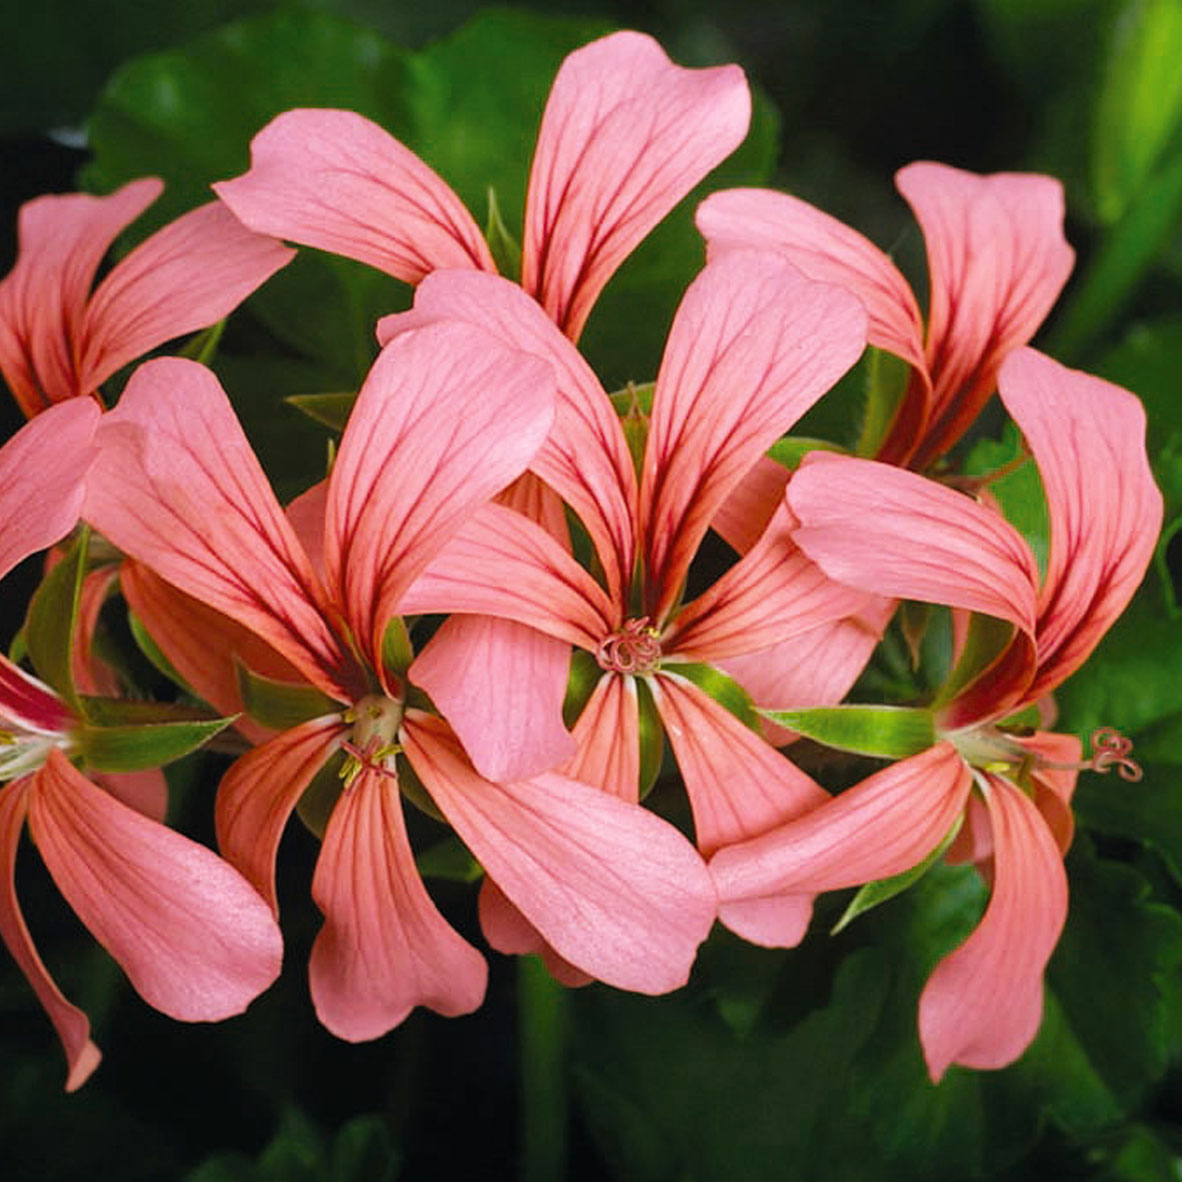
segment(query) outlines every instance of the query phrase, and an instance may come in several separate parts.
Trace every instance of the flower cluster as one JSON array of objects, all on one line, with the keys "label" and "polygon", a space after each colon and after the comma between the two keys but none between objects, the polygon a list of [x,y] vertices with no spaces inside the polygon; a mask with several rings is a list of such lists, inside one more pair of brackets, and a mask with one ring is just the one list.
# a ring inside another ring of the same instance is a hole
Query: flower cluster
[{"label": "flower cluster", "polygon": [[[630,251],[746,136],[751,99],[739,68],[682,69],[644,35],[618,32],[570,54],[553,81],[529,179],[519,274],[503,275],[474,219],[440,177],[386,131],[348,110],[289,110],[256,135],[249,172],[215,185],[217,199],[157,232],[91,286],[112,240],[160,191],[144,179],[105,197],[43,197],[21,210],[19,261],[0,287],[0,369],[29,422],[0,452],[0,572],[59,542],[12,659],[0,658],[1,933],[60,1033],[75,1088],[98,1062],[85,1016],[59,993],[39,958],[16,901],[13,866],[24,821],[60,892],[149,1003],[178,1019],[217,1019],[242,1010],[280,971],[276,851],[295,810],[323,839],[310,890],[324,918],[308,968],[318,1018],[344,1040],[377,1038],[419,1006],[458,1016],[482,1004],[487,961],[441,914],[423,882],[404,812],[407,803],[447,824],[483,872],[478,915],[485,940],[501,953],[540,953],[555,978],[657,994],[682,986],[715,920],[757,944],[789,948],[804,938],[817,894],[911,874],[938,857],[975,863],[993,891],[978,929],[936,967],[919,1001],[919,1033],[933,1080],[953,1064],[998,1068],[1019,1056],[1040,1025],[1043,971],[1066,917],[1072,788],[1082,767],[1134,769],[1120,736],[1101,736],[1088,763],[1077,737],[1049,732],[1052,691],[1081,665],[1132,596],[1157,543],[1163,506],[1146,464],[1143,412],[1134,396],[1028,348],[1071,270],[1059,184],[1038,175],[975,176],[940,164],[912,163],[897,178],[923,229],[930,269],[928,322],[895,264],[858,234],[794,197],[756,189],[714,193],[696,211],[708,259],[677,308],[655,383],[609,396],[577,345],[595,301]],[[415,286],[413,306],[374,325],[381,350],[354,401],[327,477],[282,507],[214,372],[194,359],[160,355],[135,367],[115,401],[118,371],[180,336],[216,324],[296,254],[279,240],[351,257]],[[1050,535],[1041,561],[982,479],[958,471],[956,448],[996,389],[1040,476]],[[854,455],[815,440],[784,448],[792,428],[863,356],[869,344],[906,368],[888,415]],[[916,701],[843,705],[903,601],[947,606],[906,626],[912,646],[942,649],[941,673]],[[236,757],[216,789],[219,857],[165,826],[163,765],[215,737]],[[137,701],[92,644],[101,609],[120,596],[144,649],[178,686],[175,701]],[[889,762],[835,795],[805,770],[793,744],[797,736]],[[693,838],[644,803],[667,742],[686,793]],[[730,544],[729,561],[701,553],[710,531]]]}]

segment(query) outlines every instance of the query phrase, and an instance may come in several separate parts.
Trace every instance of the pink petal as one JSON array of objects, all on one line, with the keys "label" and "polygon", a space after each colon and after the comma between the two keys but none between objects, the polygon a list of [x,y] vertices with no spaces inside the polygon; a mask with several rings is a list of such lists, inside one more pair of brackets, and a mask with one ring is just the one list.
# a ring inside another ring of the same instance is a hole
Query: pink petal
[{"label": "pink petal", "polygon": [[297,496],[285,506],[285,514],[321,582],[327,582],[324,558],[328,484],[327,480],[321,480]]},{"label": "pink petal", "polygon": [[242,176],[213,185],[215,192],[241,221],[255,231],[359,260],[413,284],[433,269],[444,267],[473,267],[496,272],[494,261],[474,220],[450,188],[412,152],[377,125],[350,110],[297,109],[279,115],[251,140],[251,169]]},{"label": "pink petal", "polygon": [[275,875],[276,856],[282,833],[301,796],[350,730],[338,714],[307,721],[278,735],[239,758],[225,774],[218,789],[215,812],[218,847],[225,858],[242,873],[278,915]]},{"label": "pink petal", "polygon": [[776,948],[791,948],[799,944],[806,934],[812,915],[814,894],[809,893],[731,900],[720,900],[719,919],[727,928],[747,941],[763,947]]},{"label": "pink petal", "polygon": [[586,526],[604,567],[609,592],[616,596],[631,577],[634,547],[634,520],[637,490],[634,466],[616,412],[589,365],[534,300],[530,299],[518,286],[500,278],[471,271],[447,271],[427,276],[416,292],[414,310],[385,318],[378,323],[378,337],[384,344],[404,330],[440,319],[459,319],[485,329],[506,346],[544,358],[553,365],[558,386],[553,427],[530,467],[566,500]]},{"label": "pink petal", "polygon": [[972,780],[970,771],[950,742],[942,742],[923,753],[895,763],[781,826],[752,839],[720,850],[709,863],[723,901],[821,892],[858,885],[899,874],[919,864],[940,844],[965,806]]},{"label": "pink petal", "polygon": [[95,291],[86,315],[85,347],[81,359],[82,389],[93,389],[125,365],[167,341],[218,322],[295,256],[294,252],[277,241],[248,231],[221,203],[211,202],[187,213],[148,238],[116,266]]},{"label": "pink petal", "polygon": [[245,707],[240,693],[238,665],[273,680],[299,684],[303,680],[296,668],[251,631],[198,600],[184,594],[140,564],[126,560],[120,570],[120,585],[129,608],[186,684],[197,695],[223,716],[242,714],[234,724],[237,730],[253,743],[263,742],[273,733],[243,713]]},{"label": "pink petal", "polygon": [[843,287],[859,296],[869,315],[869,342],[898,356],[919,370],[925,370],[922,321],[912,289],[887,255],[854,230],[798,198],[763,189],[737,189],[712,194],[698,207],[695,217],[699,229],[707,241],[710,260],[736,249],[773,250],[811,278]]},{"label": "pink petal", "polygon": [[1029,342],[1056,300],[1073,266],[1074,253],[1063,237],[1064,201],[1061,183],[1049,177],[1017,174],[977,175],[940,164],[919,161],[900,170],[895,181],[923,228],[930,270],[930,306],[926,356],[933,383],[933,417],[913,466],[920,469],[951,447],[977,415],[995,386],[998,366],[1010,351]]},{"label": "pink petal", "polygon": [[155,822],[163,823],[167,812],[168,802],[168,785],[163,771],[157,768],[134,772],[118,773],[90,773],[94,782],[123,804]]},{"label": "pink petal", "polygon": [[819,806],[830,798],[813,780],[697,687],[675,675],[672,666],[649,683],[686,787],[694,817],[697,844],[707,857],[722,846],[751,838]]},{"label": "pink petal", "polygon": [[1089,375],[1068,369],[1029,348],[1013,353],[1002,366],[1000,379],[1003,401],[1027,438],[1038,465],[1048,504],[1051,542],[1047,573],[1038,605],[1038,675],[1027,696],[1031,702],[1056,686],[1081,665],[1130,600],[1151,559],[1161,527],[1163,503],[1148,464],[1145,443],[1145,414],[1139,401],[1127,391]]},{"label": "pink petal", "polygon": [[84,1083],[99,1063],[102,1055],[89,1037],[90,1027],[85,1013],[67,1001],[49,975],[36,950],[20,909],[15,888],[15,865],[19,840],[26,816],[32,784],[31,778],[24,778],[0,789],[0,935],[46,1011],[61,1040],[68,1064],[66,1091],[74,1091]]},{"label": "pink petal", "polygon": [[690,561],[705,531],[735,486],[772,443],[852,365],[865,345],[865,314],[856,299],[840,289],[813,283],[771,254],[735,252],[708,266],[689,288],[676,315],[657,380],[641,485],[641,517],[651,598],[645,610],[659,625],[676,598]]},{"label": "pink petal", "polygon": [[52,736],[63,734],[74,728],[75,720],[73,713],[51,688],[0,653],[0,725],[20,730],[33,731]]},{"label": "pink petal", "polygon": [[329,582],[363,652],[378,669],[383,634],[401,596],[472,512],[523,472],[545,438],[553,419],[554,375],[545,361],[500,347],[493,338],[472,326],[447,322],[401,335],[384,349],[367,377],[349,420],[329,482],[324,553]]},{"label": "pink petal", "polygon": [[786,507],[781,507],[756,546],[673,619],[662,640],[663,651],[685,660],[711,662],[763,649],[858,612],[867,603],[868,595],[830,580],[792,541],[792,530],[798,525]]},{"label": "pink petal", "polygon": [[0,449],[0,514],[5,525],[0,533],[0,579],[25,558],[60,541],[77,523],[83,500],[86,473],[96,453],[93,438],[100,415],[99,407],[89,399],[75,399],[48,411],[20,429]]},{"label": "pink petal", "polygon": [[480,775],[495,781],[517,780],[557,768],[574,754],[575,743],[563,724],[562,711],[570,667],[570,645],[517,622],[488,616],[452,615],[441,627],[408,670],[411,681],[425,691],[456,733]]},{"label": "pink petal", "polygon": [[634,677],[609,673],[599,679],[572,732],[576,745],[576,755],[560,770],[569,778],[591,785],[633,804],[638,802],[640,769],[638,688]]},{"label": "pink petal", "polygon": [[763,534],[775,513],[784,502],[784,492],[791,473],[781,464],[763,455],[742,478],[720,507],[710,525],[737,553],[746,554]]},{"label": "pink petal", "polygon": [[266,904],[238,873],[211,851],[146,818],[94,786],[56,750],[35,777],[28,813],[31,832],[50,874],[75,913],[119,963],[146,1002],[180,1020],[217,1020],[239,1013],[279,975],[283,939]]},{"label": "pink petal", "polygon": [[832,579],[882,595],[928,601],[982,612],[1008,621],[1032,634],[1037,568],[1026,541],[997,513],[943,485],[886,464],[823,453],[807,455],[788,487],[787,502],[802,524],[793,534],[796,542]]},{"label": "pink petal", "polygon": [[164,185],[156,178],[142,178],[105,197],[76,194],[43,196],[25,204],[19,213],[19,253],[16,265],[0,286],[0,367],[18,403],[29,418],[56,402],[95,392],[81,383],[80,363],[86,346],[84,323],[86,305],[96,270],[116,236],[160,195]]},{"label": "pink petal", "polygon": [[353,659],[327,624],[328,607],[324,592],[279,505],[223,391],[212,374],[197,363],[167,358],[145,363],[133,374],[116,409],[105,416],[99,432],[100,454],[88,482],[86,516],[112,543],[184,592],[256,633],[326,693],[350,701],[359,676]]},{"label": "pink petal", "polygon": [[1073,840],[1075,823],[1071,803],[1078,779],[1082,757],[1082,744],[1078,736],[1046,732],[1038,732],[1018,741],[1021,746],[1035,755],[1038,760],[1032,773],[1035,804],[1055,839],[1061,854],[1065,855]]},{"label": "pink petal", "polygon": [[118,673],[94,652],[93,641],[101,611],[118,578],[120,566],[113,564],[90,571],[84,575],[80,591],[71,670],[75,688],[82,694],[114,697],[121,693],[121,685]]},{"label": "pink petal", "polygon": [[506,955],[539,955],[556,981],[569,987],[577,987],[591,982],[594,978],[571,965],[557,954],[487,875],[482,884],[479,896],[479,914],[482,932],[491,946]]},{"label": "pink petal", "polygon": [[928,980],[919,1002],[919,1028],[929,1072],[937,1083],[952,1063],[979,1069],[1000,1068],[1014,1061],[1033,1040],[1041,1020],[1043,997],[1042,975],[1060,934],[1067,913],[1067,881],[1058,847],[1037,809],[1018,788],[990,774],[985,795],[993,828],[994,886],[988,909],[978,927],[960,947],[942,960]]},{"label": "pink petal", "polygon": [[409,710],[402,732],[406,753],[441,811],[498,886],[564,960],[615,987],[657,994],[685,984],[698,946],[708,933],[716,911],[714,892],[699,856],[678,832],[655,815],[599,790],[552,773],[517,783],[495,785],[477,776],[443,721]]},{"label": "pink petal", "polygon": [[309,966],[310,985],[318,1018],[335,1035],[353,1043],[378,1037],[400,1023],[417,1004],[450,1017],[478,1008],[485,994],[488,969],[482,956],[450,927],[428,896],[417,870],[407,836],[396,779],[367,767],[344,793],[331,815],[313,881],[313,895],[326,920],[315,942]]},{"label": "pink petal", "polygon": [[531,173],[526,206],[522,284],[572,340],[576,340],[598,295],[622,261],[676,204],[744,140],[750,119],[750,97],[743,73],[736,65],[691,71],[674,65],[653,38],[634,32],[621,32],[603,38],[569,55],[557,74],[544,113]]}]

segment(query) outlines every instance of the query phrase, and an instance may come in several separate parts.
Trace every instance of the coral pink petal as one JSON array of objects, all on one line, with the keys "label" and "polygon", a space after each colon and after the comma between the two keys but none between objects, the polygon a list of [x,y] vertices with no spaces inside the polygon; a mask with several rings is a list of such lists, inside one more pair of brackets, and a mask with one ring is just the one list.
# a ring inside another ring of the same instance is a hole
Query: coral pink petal
[{"label": "coral pink petal", "polygon": [[634,676],[607,674],[599,679],[572,732],[577,748],[574,756],[560,771],[570,778],[594,786],[634,805],[638,801],[640,768],[638,687]]},{"label": "coral pink petal", "polygon": [[698,853],[673,827],[651,813],[600,790],[552,773],[515,783],[495,786],[477,775],[441,719],[409,711],[401,734],[407,755],[441,811],[498,886],[563,959],[586,973],[617,987],[650,994],[668,991],[686,982],[697,948],[711,927],[717,909],[713,888]]},{"label": "coral pink petal", "polygon": [[158,197],[164,185],[156,178],[136,180],[105,197],[75,194],[43,196],[23,205],[18,224],[18,261],[0,286],[0,367],[21,409],[30,418],[55,402],[95,392],[81,385],[79,367],[85,347],[85,310],[95,272],[115,237]]},{"label": "coral pink petal", "polygon": [[862,610],[869,594],[832,581],[791,540],[796,521],[783,505],[756,546],[675,617],[662,639],[662,650],[686,660],[709,662],[764,649]]},{"label": "coral pink petal", "polygon": [[1144,411],[1139,401],[1125,390],[1081,372],[1072,370],[1031,349],[1020,349],[1003,364],[999,380],[1003,401],[1028,441],[1040,471],[1049,509],[1050,547],[1047,573],[1038,607],[1038,677],[1029,690],[1029,700],[1036,700],[1078,669],[1130,600],[1150,561],[1162,525],[1163,503],[1146,458]]},{"label": "coral pink petal", "polygon": [[234,726],[253,743],[263,742],[273,732],[244,714],[238,674],[239,665],[267,678],[292,684],[304,681],[298,670],[249,629],[172,586],[144,566],[128,560],[120,567],[120,583],[127,605],[183,681],[198,696],[223,716],[241,714]]},{"label": "coral pink petal", "polygon": [[101,611],[118,578],[120,568],[116,563],[90,570],[83,578],[79,598],[71,669],[75,688],[82,694],[115,697],[121,693],[121,684],[117,673],[94,652],[93,642]]},{"label": "coral pink petal", "polygon": [[913,465],[922,468],[951,447],[977,415],[995,386],[998,365],[1010,351],[1029,342],[1056,300],[1073,266],[1074,253],[1063,236],[1064,200],[1061,183],[1049,177],[1017,174],[976,175],[941,164],[919,161],[900,170],[895,181],[923,228],[930,270],[930,306],[926,354],[933,385],[932,419]]},{"label": "coral pink petal", "polygon": [[966,805],[972,774],[951,743],[943,742],[922,753],[889,766],[788,823],[755,838],[720,850],[709,863],[723,901],[818,892],[854,886],[900,874],[921,862],[938,846]]},{"label": "coral pink petal", "polygon": [[251,142],[251,170],[239,177],[213,185],[218,196],[245,225],[258,232],[359,260],[412,284],[437,267],[474,267],[495,272],[495,265],[478,227],[453,191],[419,158],[380,127],[353,111],[297,108],[277,116]]},{"label": "coral pink petal", "polygon": [[61,1041],[68,1065],[66,1091],[73,1091],[82,1085],[99,1064],[102,1055],[90,1038],[90,1025],[85,1013],[68,1002],[54,983],[36,950],[20,909],[15,887],[15,868],[18,846],[27,811],[32,781],[24,777],[0,789],[0,935],[46,1011]]},{"label": "coral pink petal", "polygon": [[46,735],[58,735],[71,730],[75,722],[73,713],[51,688],[0,653],[0,726],[11,726],[17,729],[40,732]]},{"label": "coral pink petal", "polygon": [[1079,765],[1083,756],[1081,740],[1077,736],[1048,732],[1037,732],[1018,741],[1022,747],[1032,752],[1044,762],[1036,765],[1032,773],[1035,804],[1055,839],[1061,853],[1065,855],[1073,840],[1075,823],[1071,803],[1080,771]]},{"label": "coral pink petal", "polygon": [[215,818],[218,846],[223,856],[244,875],[278,914],[278,902],[275,883],[276,856],[282,833],[301,796],[350,730],[338,714],[309,720],[278,735],[239,758],[225,774],[217,791]]},{"label": "coral pink petal", "polygon": [[593,651],[615,625],[615,609],[600,586],[545,529],[512,510],[491,503],[477,510],[397,603],[403,614],[446,611],[493,615],[527,624],[556,638]]},{"label": "coral pink petal", "polygon": [[952,1063],[978,1069],[1002,1068],[1017,1059],[1034,1038],[1041,1020],[1043,999],[1042,976],[1066,919],[1068,883],[1057,844],[1034,804],[1016,787],[990,774],[986,796],[993,832],[994,886],[984,918],[966,942],[940,962],[928,980],[919,1002],[919,1031],[929,1072],[937,1083]]},{"label": "coral pink petal", "polygon": [[384,348],[364,384],[349,419],[329,481],[324,555],[330,585],[363,652],[378,669],[383,635],[400,597],[472,512],[526,470],[553,422],[554,382],[551,367],[539,359],[506,349],[473,325],[440,322],[403,334]]},{"label": "coral pink petal", "polygon": [[277,241],[249,231],[219,202],[211,202],[187,213],[148,238],[119,263],[97,288],[87,310],[85,348],[81,358],[82,388],[95,388],[120,368],[167,341],[218,322],[295,256],[294,252]]},{"label": "coral pink petal", "polygon": [[327,480],[321,480],[297,496],[284,507],[286,516],[322,583],[327,582],[324,558],[328,484]]},{"label": "coral pink petal", "polygon": [[534,954],[541,957],[551,975],[560,983],[569,987],[577,987],[591,982],[594,978],[571,965],[555,952],[490,878],[486,876],[480,890],[478,906],[482,932],[490,945],[498,951],[508,955],[523,955]]},{"label": "coral pink petal", "polygon": [[624,259],[685,195],[744,140],[750,119],[750,95],[742,71],[735,65],[695,70],[675,66],[651,37],[635,32],[618,32],[568,55],[555,79],[542,120],[527,194],[522,284],[570,338],[576,341],[599,293]]},{"label": "coral pink petal", "polygon": [[90,773],[93,781],[121,802],[151,820],[162,823],[165,819],[168,805],[168,784],[163,772],[159,767],[142,771],[119,773]]},{"label": "coral pink petal", "polygon": [[947,604],[993,615],[1033,635],[1038,572],[1031,551],[1022,537],[996,512],[943,485],[886,464],[825,453],[811,453],[788,485],[787,501],[802,526],[794,532],[795,543],[833,579],[882,595]]},{"label": "coral pink petal", "polygon": [[916,300],[906,280],[886,255],[856,231],[798,198],[764,189],[735,189],[712,194],[699,206],[695,216],[698,228],[707,241],[710,260],[736,249],[773,250],[811,278],[843,287],[858,296],[869,314],[869,342],[898,356],[924,371],[923,326]]},{"label": "coral pink petal", "polygon": [[763,534],[775,513],[784,502],[784,492],[791,473],[781,464],[766,456],[761,456],[742,478],[722,504],[711,522],[711,528],[739,553],[744,554],[751,549]]},{"label": "coral pink petal", "polygon": [[194,362],[167,358],[147,362],[135,371],[116,409],[105,416],[99,431],[100,454],[88,480],[85,517],[113,543],[184,592],[256,633],[325,692],[347,699],[357,678],[353,659],[326,623],[327,605],[322,588],[283,513],[221,387],[211,372]]},{"label": "coral pink petal", "polygon": [[865,314],[856,298],[841,289],[814,283],[770,253],[734,252],[707,266],[690,287],[676,315],[657,380],[641,484],[641,518],[651,599],[645,610],[658,623],[675,601],[694,551],[723,503],[758,458],[857,360],[865,344]]},{"label": "coral pink petal", "polygon": [[282,960],[282,937],[267,904],[234,869],[206,848],[140,815],[92,784],[56,750],[35,777],[28,812],[30,830],[51,876],[75,913],[118,962],[143,998],[162,1012],[182,1020],[218,1020],[239,1013],[277,978]]},{"label": "coral pink petal", "polygon": [[86,473],[97,451],[92,442],[101,412],[90,399],[75,399],[42,414],[23,427],[0,448],[0,513],[5,526],[0,533],[0,579],[23,559],[60,541],[77,523],[83,501]]},{"label": "coral pink petal", "polygon": [[749,839],[818,807],[829,799],[828,794],[797,767],[696,686],[675,675],[673,665],[650,681],[655,702],[684,780],[693,812],[698,846],[707,857],[722,846]]},{"label": "coral pink petal", "polygon": [[394,777],[366,767],[342,796],[330,817],[313,882],[313,895],[326,920],[314,944],[308,971],[312,995],[319,1020],[338,1037],[355,1042],[379,1037],[403,1021],[414,1007],[422,1005],[449,1017],[474,1011],[484,998],[488,969],[483,957],[449,925],[431,901],[417,870],[407,836],[398,786]]},{"label": "coral pink petal", "polygon": [[558,767],[572,756],[576,745],[561,719],[570,666],[570,645],[514,621],[479,615],[451,615],[409,668],[410,681],[427,692],[436,708],[449,722],[479,773],[490,781],[522,780]]},{"label": "coral pink petal", "polygon": [[719,900],[719,920],[731,931],[750,943],[769,948],[793,948],[805,937],[812,915],[814,894],[809,893],[733,900]]},{"label": "coral pink petal", "polygon": [[567,501],[587,528],[605,570],[609,591],[614,595],[631,576],[634,541],[634,522],[637,488],[633,463],[617,414],[590,366],[541,308],[516,285],[501,278],[471,271],[446,271],[427,276],[416,292],[414,310],[383,318],[377,330],[383,344],[409,328],[440,319],[457,319],[480,326],[508,347],[542,357],[554,366],[557,388],[553,429],[533,460],[530,468]]}]

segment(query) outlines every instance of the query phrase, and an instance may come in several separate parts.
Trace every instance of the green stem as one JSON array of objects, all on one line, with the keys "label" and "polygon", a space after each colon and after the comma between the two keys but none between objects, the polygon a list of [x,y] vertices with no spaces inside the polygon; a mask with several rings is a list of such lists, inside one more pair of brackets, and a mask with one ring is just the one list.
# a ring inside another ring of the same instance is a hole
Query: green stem
[{"label": "green stem", "polygon": [[566,1177],[568,1098],[567,1058],[568,1028],[568,1002],[566,990],[554,981],[537,957],[520,957],[518,972],[518,1037],[521,1071],[521,1182],[549,1182]]}]

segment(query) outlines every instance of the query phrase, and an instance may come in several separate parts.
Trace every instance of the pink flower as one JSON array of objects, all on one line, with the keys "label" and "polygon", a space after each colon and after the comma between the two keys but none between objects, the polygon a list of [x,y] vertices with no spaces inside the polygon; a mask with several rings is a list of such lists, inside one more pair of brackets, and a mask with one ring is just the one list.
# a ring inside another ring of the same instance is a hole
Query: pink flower
[{"label": "pink flower", "polygon": [[[336,706],[256,747],[232,767],[218,792],[217,819],[220,848],[275,905],[274,863],[280,835],[298,799],[328,760],[346,754],[342,789],[329,817],[311,890],[325,917],[310,963],[311,992],[321,1021],[340,1036],[354,1041],[382,1035],[420,1004],[452,1016],[479,1006],[487,979],[484,959],[439,915],[418,874],[406,832],[398,786],[426,794],[513,903],[564,957],[583,971],[624,988],[658,993],[681,984],[716,912],[713,888],[697,851],[664,821],[565,776],[549,773],[505,784],[491,784],[474,770],[453,732],[406,679],[410,643],[397,613],[408,588],[480,504],[519,476],[549,431],[553,416],[553,376],[546,362],[501,347],[490,335],[446,322],[404,334],[383,351],[361,390],[329,479],[297,513],[305,537],[323,539],[309,550],[276,502],[224,396],[209,372],[191,363],[164,360],[140,367],[102,428],[103,449],[88,490],[86,515],[112,541],[179,589],[258,635]],[[319,504],[319,529],[307,528],[314,504]],[[493,692],[512,695],[517,687],[509,682]]]},{"label": "pink flower", "polygon": [[[739,252],[707,267],[687,292],[675,319],[656,384],[639,486],[620,422],[589,367],[536,304],[504,280],[471,272],[440,272],[423,281],[413,311],[381,322],[382,337],[445,315],[479,321],[507,342],[550,359],[559,378],[556,424],[532,468],[575,508],[590,537],[605,585],[592,578],[547,530],[501,504],[481,508],[406,594],[406,611],[456,611],[420,656],[410,673],[444,711],[481,772],[495,781],[565,759],[564,772],[631,802],[638,798],[640,695],[651,695],[686,781],[700,849],[708,852],[772,826],[824,798],[819,787],[681,672],[766,648],[859,609],[868,601],[827,581],[790,541],[794,520],[784,507],[748,554],[693,603],[679,602],[691,561],[718,507],[759,456],[852,364],[864,346],[865,319],[856,299],[837,288],[813,283],[769,253]],[[593,657],[601,674],[570,736],[560,717],[572,646]],[[514,621],[521,626],[477,665],[458,656],[487,615]],[[491,726],[492,709],[503,687],[510,687],[516,717]],[[724,919],[741,928],[737,908]]]},{"label": "pink flower", "polygon": [[[747,132],[751,102],[742,72],[736,65],[692,71],[674,65],[650,36],[620,31],[569,54],[557,73],[543,117],[527,193],[521,283],[570,338],[577,339],[597,296],[619,265],[657,223],[711,170],[737,147]],[[476,223],[451,189],[421,160],[382,129],[352,111],[295,109],[279,116],[254,138],[250,172],[213,187],[243,223],[258,231],[356,259],[412,284],[439,268],[473,268],[495,273],[497,267]]]},{"label": "pink flower", "polygon": [[1072,267],[1074,253],[1063,238],[1063,187],[1050,177],[1018,174],[978,175],[939,164],[918,161],[898,171],[895,182],[919,220],[927,244],[930,296],[926,335],[916,299],[905,279],[887,256],[857,232],[795,197],[764,190],[732,190],[711,195],[697,210],[697,224],[708,242],[710,257],[731,249],[774,249],[811,277],[845,286],[863,300],[870,317],[869,342],[900,357],[912,367],[911,379],[877,457],[922,472],[954,445],[994,391],[999,366],[1009,352],[1029,342],[1054,303]]},{"label": "pink flower", "polygon": [[[67,758],[78,722],[69,706],[38,680],[0,656],[0,779],[13,781],[0,790],[0,935],[27,977],[59,1034],[69,1065],[67,1090],[81,1086],[100,1061],[85,1014],[62,996],[39,957],[20,911],[15,888],[15,864],[20,836],[26,821],[43,862],[72,909],[127,973],[138,992],[159,1010],[182,1020],[216,1020],[239,1012],[277,977],[281,960],[280,934],[264,902],[239,874],[208,850],[171,831],[91,782]],[[0,498],[5,524],[0,550],[0,577],[21,559],[60,540],[77,522],[99,409],[93,402],[76,400],[47,410],[0,449]],[[136,789],[136,776],[109,777],[109,786]]]},{"label": "pink flower", "polygon": [[[1004,719],[1038,702],[1080,666],[1130,599],[1150,560],[1162,521],[1162,501],[1145,459],[1145,413],[1129,393],[1023,347],[1002,363],[999,379],[1002,400],[1023,431],[1037,462],[1048,502],[1051,549],[1043,578],[1025,540],[991,507],[911,473],[879,463],[825,455],[808,457],[789,486],[788,503],[801,522],[794,539],[833,579],[996,617],[1014,626],[1012,638],[983,669],[955,673],[933,709],[940,741],[928,751],[895,764],[775,832],[720,852],[712,862],[723,901],[809,895],[891,876],[923,862],[963,813],[968,822],[951,854],[992,864],[993,898],[976,932],[936,967],[920,999],[920,1033],[931,1076],[937,1081],[951,1063],[986,1069],[1011,1063],[1034,1038],[1042,1013],[1042,974],[1066,917],[1067,887],[1061,856],[1072,838],[1070,799],[1080,767],[1078,738],[1008,727]],[[1090,766],[1104,768],[1115,753],[1101,750]]]},{"label": "pink flower", "polygon": [[19,219],[19,253],[15,267],[0,284],[0,370],[27,418],[66,398],[97,394],[100,385],[128,363],[169,340],[219,321],[294,255],[279,243],[248,231],[216,201],[192,211],[152,235],[126,257],[91,291],[95,273],[116,236],[161,194],[162,182],[144,177],[103,198],[79,194],[43,196],[23,205]]}]

